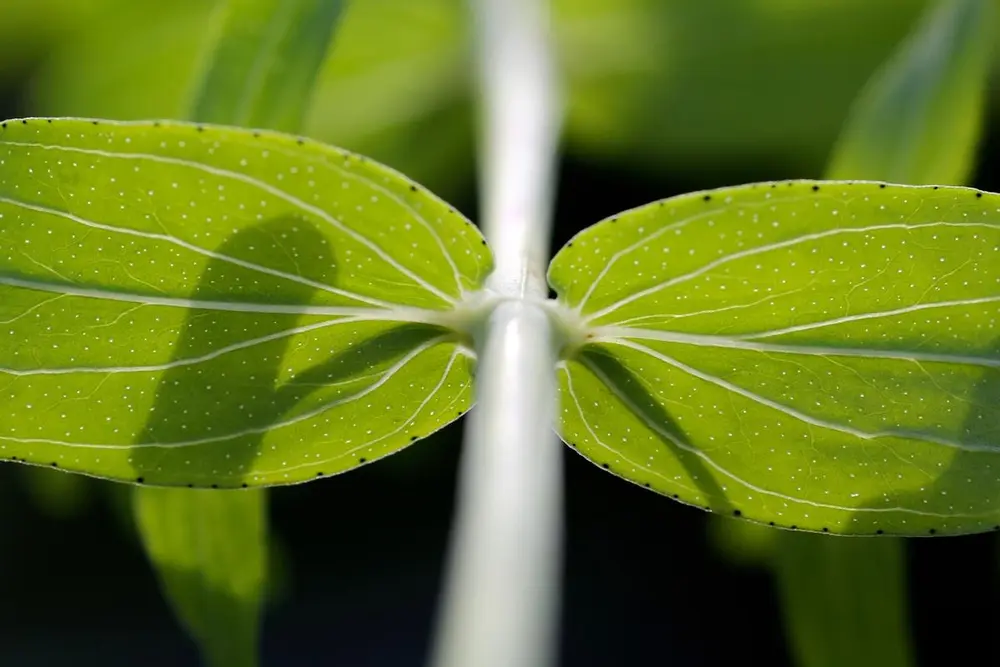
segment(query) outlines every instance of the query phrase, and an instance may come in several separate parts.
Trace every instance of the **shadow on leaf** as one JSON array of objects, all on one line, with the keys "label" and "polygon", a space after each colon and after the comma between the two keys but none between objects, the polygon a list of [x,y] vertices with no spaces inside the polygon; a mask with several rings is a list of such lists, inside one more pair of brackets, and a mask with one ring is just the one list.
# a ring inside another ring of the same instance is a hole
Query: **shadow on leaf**
[{"label": "shadow on leaf", "polygon": [[[371,372],[371,368],[402,356],[442,332],[430,326],[401,323],[345,348],[330,351],[330,356],[303,371],[283,379],[282,366],[294,337],[282,334],[301,325],[299,314],[249,313],[192,309],[186,318],[172,357],[174,363],[200,357],[252,339],[261,341],[196,363],[177,364],[162,374],[148,420],[130,455],[137,481],[157,485],[203,487],[239,487],[250,474],[268,429],[291,414],[299,404],[330,385],[359,380]],[[284,238],[294,232],[296,243],[311,250],[296,257],[296,274],[334,279],[333,261],[322,234],[312,225],[300,219],[275,219],[234,234],[216,250],[219,254],[240,257],[240,251],[265,238]],[[215,259],[208,263],[192,299],[199,300],[220,300],[220,285],[245,286],[247,272],[227,261]],[[310,285],[282,280],[281,303],[310,304],[316,289]],[[266,287],[257,298],[268,298]],[[322,401],[311,409],[322,409]]]},{"label": "shadow on leaf", "polygon": [[[623,403],[639,420],[654,427],[654,432],[664,447],[679,462],[705,499],[703,507],[722,514],[732,514],[733,508],[712,473],[700,458],[677,444],[693,448],[684,431],[656,397],[651,394],[640,378],[608,350],[598,347],[584,349],[580,356],[585,363],[598,371],[614,393],[626,399]],[[676,498],[691,503],[692,499]]]}]

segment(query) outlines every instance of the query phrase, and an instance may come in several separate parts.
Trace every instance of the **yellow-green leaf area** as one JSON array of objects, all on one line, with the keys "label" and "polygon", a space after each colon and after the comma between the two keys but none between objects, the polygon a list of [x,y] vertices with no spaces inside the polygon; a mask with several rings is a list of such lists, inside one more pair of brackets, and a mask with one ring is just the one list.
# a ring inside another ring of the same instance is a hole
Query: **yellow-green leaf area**
[{"label": "yellow-green leaf area", "polygon": [[586,336],[561,362],[562,436],[589,458],[620,475],[685,502],[779,526],[840,533],[917,535],[982,531],[1000,523],[1000,196],[966,188],[898,186],[872,182],[794,181],[720,189],[657,202],[604,221],[578,235],[555,257],[548,276],[564,307],[578,314]]},{"label": "yellow-green leaf area", "polygon": [[104,121],[29,119],[5,122],[0,130],[0,228],[5,242],[0,261],[0,453],[5,458],[148,484],[231,487],[289,483],[337,473],[384,456],[445,425],[470,407],[473,356],[448,319],[458,303],[480,287],[492,264],[488,249],[474,225],[418,185],[365,158],[292,136],[186,123],[113,123]]}]

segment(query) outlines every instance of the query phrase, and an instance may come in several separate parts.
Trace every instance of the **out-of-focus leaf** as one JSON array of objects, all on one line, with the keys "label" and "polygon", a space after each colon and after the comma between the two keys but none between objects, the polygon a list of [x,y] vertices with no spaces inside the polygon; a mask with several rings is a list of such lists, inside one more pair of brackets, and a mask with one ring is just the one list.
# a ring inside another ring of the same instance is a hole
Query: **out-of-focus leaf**
[{"label": "out-of-focus leaf", "polygon": [[78,515],[87,508],[91,499],[89,480],[80,476],[38,467],[29,467],[24,469],[22,478],[29,496],[38,508],[47,515],[58,518],[71,518]]},{"label": "out-of-focus leaf", "polygon": [[157,569],[166,593],[177,613],[201,646],[208,665],[215,667],[240,667],[257,665],[259,610],[265,590],[267,563],[265,497],[263,493],[238,491],[220,492],[179,489],[156,489],[154,494],[140,493],[135,496],[136,520],[146,548]]},{"label": "out-of-focus leaf", "polygon": [[776,548],[776,543],[780,536],[779,531],[755,523],[712,515],[707,524],[708,538],[713,547],[734,563],[747,566],[757,566],[766,565]]},{"label": "out-of-focus leaf", "polygon": [[971,172],[980,132],[996,25],[994,0],[944,0],[927,14],[921,26],[870,82],[856,104],[834,152],[827,176],[833,179],[875,179],[912,184],[963,184]]},{"label": "out-of-focus leaf", "polygon": [[[815,174],[854,95],[917,16],[925,0],[842,0],[838,2],[790,3],[786,0],[704,0],[554,0],[554,31],[570,95],[566,130],[569,150],[625,162],[688,169],[767,157]],[[335,46],[323,69],[304,133],[369,155],[445,191],[472,178],[471,70],[463,0],[367,0],[348,5]],[[206,2],[160,3],[155,8],[133,5],[97,22],[60,47],[38,79],[35,99],[39,112],[130,119],[161,115],[164,109],[180,109],[210,22]]]},{"label": "out-of-focus leaf", "polygon": [[102,16],[115,5],[130,0],[4,0],[0,12],[0,79],[30,65],[32,61],[44,58],[59,40],[73,36],[80,27],[88,25],[97,17]]},{"label": "out-of-focus leaf", "polygon": [[326,55],[331,38],[345,0],[230,0],[225,7],[218,44],[208,61],[207,72],[200,85],[192,118],[199,121],[294,132],[298,132],[312,95],[317,73]]},{"label": "out-of-focus leaf", "polygon": [[794,533],[793,539],[781,540],[774,552],[773,565],[779,573],[777,580],[781,597],[783,617],[797,664],[806,667],[900,667],[914,664],[907,623],[909,617],[900,602],[906,599],[905,554],[897,540],[847,539]]}]

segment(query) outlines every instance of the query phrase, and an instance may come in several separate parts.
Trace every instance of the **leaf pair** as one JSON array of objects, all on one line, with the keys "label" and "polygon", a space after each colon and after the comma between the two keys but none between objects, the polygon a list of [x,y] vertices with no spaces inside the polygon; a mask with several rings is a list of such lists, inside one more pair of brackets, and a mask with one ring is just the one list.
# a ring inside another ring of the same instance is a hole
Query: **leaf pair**
[{"label": "leaf pair", "polygon": [[[0,222],[6,251],[0,255],[0,318],[7,343],[0,350],[0,453],[7,458],[104,477],[159,485],[229,487],[286,484],[341,472],[399,450],[457,418],[472,405],[473,331],[498,297],[482,288],[493,263],[477,229],[447,205],[398,174],[355,155],[289,136],[191,124],[31,119],[5,123],[0,134]],[[559,368],[563,439],[612,472],[688,503],[783,526],[851,534],[969,532],[1000,525],[997,451],[1000,446],[1000,197],[968,189],[894,186],[876,183],[794,181],[730,188],[657,202],[594,225],[565,246],[551,263],[549,278],[559,297],[545,306],[568,334]]]}]

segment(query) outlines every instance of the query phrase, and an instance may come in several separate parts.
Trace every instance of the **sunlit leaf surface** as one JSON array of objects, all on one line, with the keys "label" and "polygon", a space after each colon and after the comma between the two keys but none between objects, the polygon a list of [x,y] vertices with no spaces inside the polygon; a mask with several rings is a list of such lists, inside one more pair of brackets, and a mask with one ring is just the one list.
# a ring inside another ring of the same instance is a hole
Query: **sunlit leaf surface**
[{"label": "sunlit leaf surface", "polygon": [[4,343],[0,348],[0,455],[104,477],[164,485],[231,486],[289,483],[339,472],[389,454],[451,421],[470,406],[471,355],[448,326],[453,306],[479,285],[492,266],[487,247],[474,226],[419,186],[361,157],[290,136],[178,123],[125,123],[32,119],[5,122],[0,130],[0,232],[6,241],[0,260],[0,318]]},{"label": "sunlit leaf surface", "polygon": [[868,183],[794,181],[762,184],[691,194],[646,206],[600,223],[578,235],[555,257],[548,277],[566,307],[580,313],[591,333],[561,366],[562,436],[589,458],[626,478],[692,504],[781,526],[856,534],[936,534],[994,529],[1000,519],[1000,196],[963,188],[913,187]]}]

